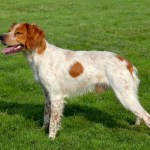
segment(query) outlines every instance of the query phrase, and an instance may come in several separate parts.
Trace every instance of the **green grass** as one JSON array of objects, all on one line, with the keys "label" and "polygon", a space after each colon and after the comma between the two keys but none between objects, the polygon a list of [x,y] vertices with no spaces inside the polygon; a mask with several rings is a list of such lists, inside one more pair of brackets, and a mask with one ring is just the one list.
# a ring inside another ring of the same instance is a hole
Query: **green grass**
[{"label": "green grass", "polygon": [[[64,116],[62,120],[62,129],[55,141],[48,140],[48,135],[42,128],[43,117],[44,97],[39,87],[35,82],[31,70],[21,53],[14,56],[5,56],[0,53],[0,149],[5,150],[55,150],[84,150],[93,149],[97,150],[102,149],[127,150],[132,149],[141,150],[149,150],[150,142],[150,131],[145,125],[137,126],[133,125],[135,117],[129,112],[123,108],[114,95],[113,92],[109,91],[101,95],[89,94],[79,97],[68,99],[64,112]],[[139,94],[142,105],[150,112],[150,50],[150,1],[146,0],[127,0],[123,1],[117,0],[77,0],[73,1],[67,0],[17,0],[0,0],[1,9],[0,18],[0,33],[6,32],[13,21],[35,23],[41,26],[45,31],[47,40],[51,43],[63,48],[78,50],[82,49],[91,50],[106,50],[115,52],[125,57],[133,63],[137,68],[139,72],[139,76],[141,81]],[[0,48],[4,47],[1,44]]]}]

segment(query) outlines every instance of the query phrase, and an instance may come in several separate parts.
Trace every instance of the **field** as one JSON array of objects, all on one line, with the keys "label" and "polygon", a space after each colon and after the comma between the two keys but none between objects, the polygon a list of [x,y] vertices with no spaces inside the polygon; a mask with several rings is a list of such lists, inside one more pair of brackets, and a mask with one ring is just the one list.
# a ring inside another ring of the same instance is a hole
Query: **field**
[{"label": "field", "polygon": [[[150,146],[150,130],[143,124],[139,126],[134,126],[135,117],[120,104],[111,90],[101,95],[93,94],[90,93],[85,95],[67,99],[67,104],[65,105],[64,116],[62,120],[62,129],[55,141],[48,140],[48,135],[42,128],[43,119],[44,97],[39,86],[34,80],[32,72],[27,62],[21,53],[13,56],[5,56],[0,53],[0,150],[7,150],[82,150],[114,150],[120,149],[127,150],[131,149],[142,150],[149,150]],[[0,14],[0,34],[7,32],[10,26],[14,22],[23,22],[36,23],[45,31],[47,41],[62,48],[78,50],[104,50],[111,51],[123,56],[134,64],[138,70],[141,82],[139,92],[140,102],[149,113],[150,111],[150,1],[146,0],[126,0],[122,1],[118,0],[77,0],[73,1],[67,0],[17,0],[0,0],[1,9]],[[1,50],[4,46],[0,45]]]}]

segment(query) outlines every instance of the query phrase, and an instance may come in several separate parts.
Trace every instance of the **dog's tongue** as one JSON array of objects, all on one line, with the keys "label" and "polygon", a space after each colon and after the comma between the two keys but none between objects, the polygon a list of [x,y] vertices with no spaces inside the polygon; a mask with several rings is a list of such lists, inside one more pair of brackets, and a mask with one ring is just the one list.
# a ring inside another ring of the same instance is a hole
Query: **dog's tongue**
[{"label": "dog's tongue", "polygon": [[4,48],[2,51],[2,53],[7,54],[11,52],[12,50],[13,52],[14,47],[7,47],[8,48]]},{"label": "dog's tongue", "polygon": [[14,46],[10,46],[6,48],[5,47],[2,51],[2,53],[7,55],[11,54],[15,54],[15,53],[20,51],[21,46],[20,45],[16,45]]},{"label": "dog's tongue", "polygon": [[2,50],[2,53],[7,55],[12,54],[13,54],[16,46],[13,46],[5,48]]}]

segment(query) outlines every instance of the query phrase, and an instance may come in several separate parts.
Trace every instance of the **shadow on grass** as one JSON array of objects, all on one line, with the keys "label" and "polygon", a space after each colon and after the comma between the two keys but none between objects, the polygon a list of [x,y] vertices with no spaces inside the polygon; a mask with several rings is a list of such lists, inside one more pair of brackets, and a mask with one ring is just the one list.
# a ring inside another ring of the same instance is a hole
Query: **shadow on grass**
[{"label": "shadow on grass", "polygon": [[17,103],[9,102],[0,101],[0,110],[1,112],[5,112],[10,115],[13,115],[18,114],[22,116],[27,119],[32,120],[39,122],[40,125],[42,125],[43,119],[43,111],[44,107],[43,109],[44,104],[43,106],[38,104],[39,105],[34,104],[36,105],[32,104],[21,104]]},{"label": "shadow on grass", "polygon": [[[84,105],[71,104],[67,104],[65,107],[64,114],[65,117],[74,116],[80,116],[80,115],[85,117],[90,121],[97,123],[101,123],[105,126],[111,128],[123,127],[122,126],[122,125],[115,121],[115,119],[109,114],[100,110],[101,109],[94,108]],[[43,115],[44,105],[39,105],[41,104],[36,105],[32,104],[23,104],[15,103],[0,101],[0,111],[2,112],[6,112],[10,115],[20,114],[21,115],[27,119],[32,120],[33,120],[39,123],[39,126],[42,126],[43,122]]]},{"label": "shadow on grass", "polygon": [[114,118],[114,117],[107,113],[97,108],[91,107],[85,105],[71,104],[67,104],[64,111],[64,115],[65,117],[74,116],[83,116],[89,120],[89,121],[97,123],[100,123],[107,127],[112,128],[120,127],[121,125],[122,124],[118,124]]}]

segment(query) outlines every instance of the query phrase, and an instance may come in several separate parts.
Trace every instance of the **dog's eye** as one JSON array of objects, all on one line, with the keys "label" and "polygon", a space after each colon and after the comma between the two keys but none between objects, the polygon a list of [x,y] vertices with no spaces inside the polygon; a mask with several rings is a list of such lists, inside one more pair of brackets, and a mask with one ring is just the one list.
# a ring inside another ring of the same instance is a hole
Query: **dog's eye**
[{"label": "dog's eye", "polygon": [[19,35],[23,33],[20,32],[16,32],[15,35]]}]

